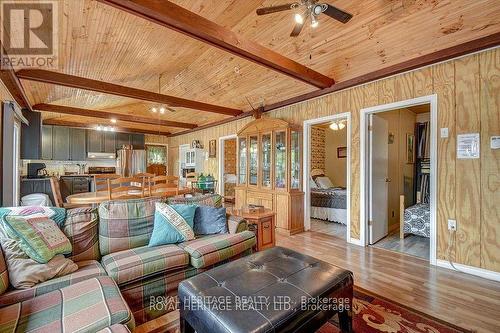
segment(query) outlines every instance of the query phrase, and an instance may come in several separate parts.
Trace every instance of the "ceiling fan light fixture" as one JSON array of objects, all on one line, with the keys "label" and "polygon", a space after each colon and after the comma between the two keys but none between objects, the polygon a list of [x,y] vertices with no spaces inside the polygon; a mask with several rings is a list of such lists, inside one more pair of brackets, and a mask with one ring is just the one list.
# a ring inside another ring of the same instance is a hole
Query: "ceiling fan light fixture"
[{"label": "ceiling fan light fixture", "polygon": [[341,131],[346,126],[344,122],[340,122],[338,125],[338,127]]},{"label": "ceiling fan light fixture", "polygon": [[296,23],[301,24],[304,22],[304,19],[302,15],[298,13],[296,13],[294,17]]},{"label": "ceiling fan light fixture", "polygon": [[311,27],[314,28],[318,27],[319,23],[319,22],[315,16],[316,15],[311,15]]},{"label": "ceiling fan light fixture", "polygon": [[330,126],[330,130],[331,129],[335,131],[339,130],[339,126],[336,122],[332,122],[334,123],[330,124],[329,128]]}]

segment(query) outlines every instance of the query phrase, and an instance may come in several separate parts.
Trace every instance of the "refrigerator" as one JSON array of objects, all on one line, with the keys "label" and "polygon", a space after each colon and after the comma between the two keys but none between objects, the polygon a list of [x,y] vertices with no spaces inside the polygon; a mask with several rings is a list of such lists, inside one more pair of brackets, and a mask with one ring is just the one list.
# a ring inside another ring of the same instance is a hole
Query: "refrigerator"
[{"label": "refrigerator", "polygon": [[146,151],[133,149],[131,145],[125,145],[117,151],[117,157],[116,161],[117,165],[116,172],[122,176],[127,177],[132,176],[139,173],[146,173]]}]

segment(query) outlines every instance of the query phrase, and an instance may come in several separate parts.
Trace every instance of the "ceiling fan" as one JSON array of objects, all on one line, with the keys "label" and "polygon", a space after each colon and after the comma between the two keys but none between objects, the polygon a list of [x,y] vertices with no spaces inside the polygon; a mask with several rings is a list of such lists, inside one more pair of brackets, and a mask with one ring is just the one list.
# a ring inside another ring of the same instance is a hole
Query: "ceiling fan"
[{"label": "ceiling fan", "polygon": [[326,3],[318,3],[318,0],[301,0],[301,1],[282,5],[260,8],[256,10],[257,15],[265,15],[288,10],[295,10],[296,12],[294,17],[296,24],[290,35],[291,37],[295,37],[299,35],[307,19],[310,18],[312,28],[316,28],[319,24],[318,18],[322,13],[334,19],[343,23],[347,23],[353,16],[353,15]]}]

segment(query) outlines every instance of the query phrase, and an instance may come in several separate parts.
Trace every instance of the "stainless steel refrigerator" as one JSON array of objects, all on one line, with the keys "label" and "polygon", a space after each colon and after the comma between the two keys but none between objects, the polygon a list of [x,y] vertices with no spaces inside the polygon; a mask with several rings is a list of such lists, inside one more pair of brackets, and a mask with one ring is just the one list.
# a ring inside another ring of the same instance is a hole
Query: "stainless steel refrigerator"
[{"label": "stainless steel refrigerator", "polygon": [[117,168],[116,172],[124,177],[128,177],[140,173],[146,172],[146,154],[145,150],[137,150],[133,149],[131,145],[125,145],[117,151]]}]

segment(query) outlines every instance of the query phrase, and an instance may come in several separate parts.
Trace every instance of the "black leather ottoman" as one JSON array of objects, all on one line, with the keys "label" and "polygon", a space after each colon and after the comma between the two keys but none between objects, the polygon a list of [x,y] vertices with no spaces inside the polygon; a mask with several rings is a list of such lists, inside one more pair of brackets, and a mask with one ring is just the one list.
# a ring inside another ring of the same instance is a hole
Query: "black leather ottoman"
[{"label": "black leather ottoman", "polygon": [[275,247],[228,263],[207,271],[180,283],[178,290],[182,332],[214,333],[223,332],[245,333],[252,332],[314,332],[330,319],[335,313],[339,313],[339,321],[342,332],[351,332],[353,285],[353,276],[351,272],[337,267],[312,257],[281,247]]}]

